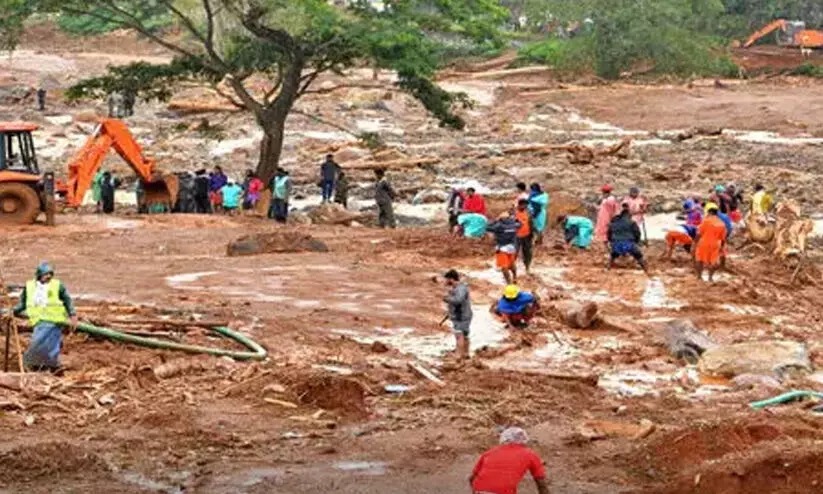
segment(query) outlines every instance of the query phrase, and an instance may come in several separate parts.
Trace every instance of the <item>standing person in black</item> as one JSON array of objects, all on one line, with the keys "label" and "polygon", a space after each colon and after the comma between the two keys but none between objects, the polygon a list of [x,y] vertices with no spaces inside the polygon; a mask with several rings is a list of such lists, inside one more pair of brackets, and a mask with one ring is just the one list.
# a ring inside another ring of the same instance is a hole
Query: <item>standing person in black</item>
[{"label": "standing person in black", "polygon": [[209,198],[209,177],[205,169],[201,169],[196,172],[195,177],[195,184],[194,188],[195,192],[195,198],[196,212],[199,214],[211,214],[212,210]]}]

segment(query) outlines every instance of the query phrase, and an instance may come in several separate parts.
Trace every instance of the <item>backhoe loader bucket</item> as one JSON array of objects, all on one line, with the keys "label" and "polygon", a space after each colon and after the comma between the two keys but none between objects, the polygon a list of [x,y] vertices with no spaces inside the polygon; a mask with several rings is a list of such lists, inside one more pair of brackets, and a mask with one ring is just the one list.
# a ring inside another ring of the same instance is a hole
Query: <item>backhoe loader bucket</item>
[{"label": "backhoe loader bucket", "polygon": [[142,182],[143,194],[140,203],[138,206],[141,210],[148,211],[161,207],[167,212],[171,212],[177,202],[179,190],[179,180],[177,176],[173,174],[166,174],[155,178],[157,179],[149,182]]}]

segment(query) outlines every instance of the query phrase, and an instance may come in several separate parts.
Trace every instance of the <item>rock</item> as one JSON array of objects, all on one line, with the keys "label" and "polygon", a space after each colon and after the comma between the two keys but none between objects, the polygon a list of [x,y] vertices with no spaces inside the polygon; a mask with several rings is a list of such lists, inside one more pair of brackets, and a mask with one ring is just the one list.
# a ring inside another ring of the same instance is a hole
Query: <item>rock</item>
[{"label": "rock", "polygon": [[749,374],[741,374],[732,379],[732,383],[736,389],[745,389],[764,388],[772,390],[777,390],[782,388],[783,386],[776,378],[767,375]]},{"label": "rock", "polygon": [[33,96],[35,91],[33,87],[18,85],[17,86],[5,87],[0,87],[0,104],[9,105],[17,104],[23,102]]},{"label": "rock", "polygon": [[585,303],[573,300],[562,300],[554,303],[554,307],[563,322],[571,328],[582,329],[589,328],[597,320],[598,310],[598,305],[594,302],[589,302]]},{"label": "rock", "polygon": [[744,374],[779,375],[792,369],[796,369],[811,372],[812,368],[808,352],[805,345],[796,342],[776,340],[778,341],[756,341],[717,346],[707,349],[703,354],[698,365],[699,370],[705,374],[732,377]]},{"label": "rock", "polygon": [[328,245],[308,235],[295,232],[275,232],[271,233],[255,234],[241,237],[229,243],[227,247],[227,253],[228,257],[254,255],[270,253],[319,252],[329,252]]},{"label": "rock", "polygon": [[59,125],[63,126],[68,125],[72,123],[74,119],[71,115],[60,115],[56,116],[45,116],[45,120],[54,125]]},{"label": "rock", "polygon": [[449,192],[439,189],[428,189],[418,192],[412,199],[411,203],[415,205],[424,204],[428,204],[445,203],[449,198]]},{"label": "rock", "polygon": [[307,214],[312,224],[323,224],[332,225],[349,224],[354,221],[363,218],[362,214],[350,211],[335,203],[327,203],[316,207],[310,210]]},{"label": "rock", "polygon": [[74,114],[73,118],[75,123],[96,123],[100,118],[95,110],[83,110]]},{"label": "rock", "polygon": [[697,362],[702,354],[708,349],[716,345],[708,335],[700,331],[690,320],[684,319],[667,322],[662,329],[664,343],[674,357],[680,359],[684,359],[693,364]]}]

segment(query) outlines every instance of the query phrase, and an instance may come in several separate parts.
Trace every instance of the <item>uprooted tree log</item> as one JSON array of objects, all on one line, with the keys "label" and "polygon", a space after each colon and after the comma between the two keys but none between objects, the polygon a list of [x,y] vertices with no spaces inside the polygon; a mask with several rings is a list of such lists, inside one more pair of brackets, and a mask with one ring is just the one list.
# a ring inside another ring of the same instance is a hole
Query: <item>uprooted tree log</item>
[{"label": "uprooted tree log", "polygon": [[619,158],[626,158],[630,149],[632,138],[625,138],[611,146],[604,148],[594,148],[575,142],[559,145],[536,144],[512,147],[503,150],[503,154],[507,155],[532,153],[540,155],[547,155],[565,151],[567,154],[567,158],[571,164],[582,165],[593,163],[597,158],[611,156],[615,156]]}]

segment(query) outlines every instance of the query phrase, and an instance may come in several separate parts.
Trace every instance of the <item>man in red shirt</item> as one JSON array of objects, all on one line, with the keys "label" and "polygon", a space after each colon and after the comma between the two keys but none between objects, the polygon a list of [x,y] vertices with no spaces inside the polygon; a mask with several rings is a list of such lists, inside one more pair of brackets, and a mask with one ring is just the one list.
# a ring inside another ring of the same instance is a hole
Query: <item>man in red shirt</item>
[{"label": "man in red shirt", "polygon": [[529,438],[523,429],[516,427],[512,427],[503,431],[500,438],[500,445],[484,453],[479,459],[470,478],[471,487],[474,494],[517,494],[517,488],[527,471],[531,474],[536,483],[539,494],[550,494],[546,478],[546,473],[542,461],[536,452],[526,446]]},{"label": "man in red shirt", "polygon": [[466,196],[463,202],[462,211],[466,213],[472,213],[486,215],[486,205],[484,199],[481,195],[477,194],[474,188],[468,188],[466,191]]}]

